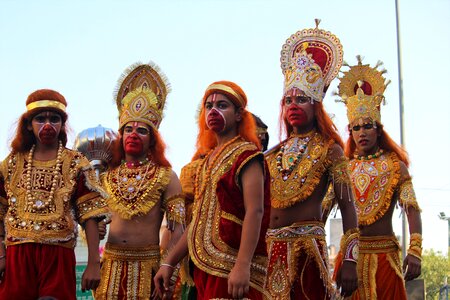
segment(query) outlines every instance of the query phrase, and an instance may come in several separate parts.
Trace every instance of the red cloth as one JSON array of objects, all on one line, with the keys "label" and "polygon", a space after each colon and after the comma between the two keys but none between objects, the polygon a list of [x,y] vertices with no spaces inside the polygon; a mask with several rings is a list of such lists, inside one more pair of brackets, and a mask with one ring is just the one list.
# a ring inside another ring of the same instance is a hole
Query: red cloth
[{"label": "red cloth", "polygon": [[[194,281],[197,292],[197,300],[207,300],[215,298],[226,299],[233,299],[231,295],[228,292],[228,283],[226,278],[222,278],[211,275],[195,267],[194,270]],[[250,286],[249,293],[244,295],[244,298],[255,300],[262,300],[263,298],[262,293],[251,287]]]},{"label": "red cloth", "polygon": [[[240,182],[236,182],[240,177],[240,173],[250,161],[257,159],[263,164],[265,177],[264,180],[264,212],[257,246],[255,250],[255,255],[260,255],[267,256],[267,249],[265,240],[265,236],[270,220],[270,179],[268,167],[261,152],[259,155],[257,150],[250,150],[242,153],[236,160],[229,171],[222,176],[217,184],[217,197],[220,204],[221,210],[236,217],[243,222],[245,215],[245,210],[242,190],[240,187]],[[235,249],[239,249],[240,245],[242,230],[242,225],[222,217],[219,224],[219,235],[224,242]]]},{"label": "red cloth", "polygon": [[40,297],[46,296],[50,296],[60,300],[76,300],[75,254],[73,249],[52,245],[33,243],[24,243],[26,244],[12,245],[7,248],[6,257],[6,267],[3,279],[0,284],[0,299],[36,300]]}]

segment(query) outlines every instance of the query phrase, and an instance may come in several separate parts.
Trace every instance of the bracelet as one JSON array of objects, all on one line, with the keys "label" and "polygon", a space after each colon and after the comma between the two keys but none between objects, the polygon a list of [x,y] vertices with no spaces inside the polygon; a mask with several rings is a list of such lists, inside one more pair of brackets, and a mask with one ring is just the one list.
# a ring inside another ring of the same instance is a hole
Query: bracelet
[{"label": "bracelet", "polygon": [[175,270],[175,267],[169,264],[165,263],[161,263],[160,266],[160,267],[165,266],[170,268],[174,270]]}]

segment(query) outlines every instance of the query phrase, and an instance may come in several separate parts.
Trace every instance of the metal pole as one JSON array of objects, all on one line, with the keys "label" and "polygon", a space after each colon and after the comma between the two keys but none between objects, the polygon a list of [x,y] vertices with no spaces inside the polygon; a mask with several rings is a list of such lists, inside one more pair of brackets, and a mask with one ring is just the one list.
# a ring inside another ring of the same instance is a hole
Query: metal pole
[{"label": "metal pole", "polygon": [[[405,147],[404,134],[404,121],[403,98],[403,84],[402,69],[401,50],[400,33],[399,10],[399,5],[398,0],[395,0],[396,14],[396,22],[397,44],[398,71],[399,91],[399,108],[400,130],[400,142],[403,148]],[[407,227],[407,220],[405,211],[402,212],[402,255],[404,259],[406,256],[407,238],[408,234]]]}]

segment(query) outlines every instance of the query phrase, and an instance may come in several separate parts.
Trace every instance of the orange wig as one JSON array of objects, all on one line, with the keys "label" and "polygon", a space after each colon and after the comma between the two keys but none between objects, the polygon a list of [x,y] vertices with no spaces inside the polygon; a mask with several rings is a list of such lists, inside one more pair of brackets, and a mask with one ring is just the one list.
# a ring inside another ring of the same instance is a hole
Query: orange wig
[{"label": "orange wig", "polygon": [[[164,167],[169,167],[171,166],[170,162],[166,159],[165,152],[166,146],[159,132],[150,126],[149,127],[151,136],[149,152],[147,156],[149,160],[153,161],[156,165]],[[111,146],[112,158],[109,164],[109,168],[114,168],[120,165],[125,158],[125,153],[123,147],[123,128],[119,130],[119,138],[116,139]]]},{"label": "orange wig", "polygon": [[[67,116],[66,112],[54,107],[37,107],[22,114],[17,123],[18,123],[15,135],[11,143],[12,152],[21,153],[31,150],[32,145],[36,143],[36,138],[33,133],[34,132],[27,129],[28,125],[30,125],[34,116],[44,111],[54,111],[60,115],[62,119],[62,126],[58,138],[62,143],[64,147],[67,142],[67,137],[66,126]],[[26,101],[26,106],[34,102],[44,100],[50,100],[57,101],[67,107],[67,103],[63,95],[62,95],[56,91],[48,89],[40,89],[30,94]]]},{"label": "orange wig", "polygon": [[[378,142],[378,146],[382,149],[392,152],[395,152],[401,161],[409,168],[409,157],[407,151],[395,142],[388,134],[384,129],[383,125],[376,122],[377,126],[377,130],[379,135]],[[350,136],[346,143],[345,150],[345,154],[348,158],[352,158],[353,154],[354,154],[356,149],[356,145],[354,139],[353,139],[350,130]]]},{"label": "orange wig", "polygon": [[[343,148],[344,148],[344,144],[338,132],[337,128],[328,115],[325,110],[322,102],[318,102],[314,101],[315,128],[318,132],[322,134],[324,138],[328,140],[330,139],[332,140]],[[288,137],[293,131],[293,128],[285,117],[283,112],[284,98],[283,96],[280,103],[280,113],[279,117],[280,135],[285,132]]]},{"label": "orange wig", "polygon": [[229,81],[218,81],[211,84],[207,89],[202,99],[202,105],[198,121],[199,127],[199,131],[196,144],[196,152],[193,157],[192,160],[199,158],[204,155],[217,146],[217,140],[215,136],[215,133],[208,128],[205,119],[205,113],[204,106],[207,98],[214,93],[222,94],[235,104],[236,109],[242,108],[242,118],[238,126],[238,134],[245,140],[254,143],[261,150],[261,145],[256,133],[256,123],[251,113],[246,110],[247,98],[241,87],[234,83]]}]

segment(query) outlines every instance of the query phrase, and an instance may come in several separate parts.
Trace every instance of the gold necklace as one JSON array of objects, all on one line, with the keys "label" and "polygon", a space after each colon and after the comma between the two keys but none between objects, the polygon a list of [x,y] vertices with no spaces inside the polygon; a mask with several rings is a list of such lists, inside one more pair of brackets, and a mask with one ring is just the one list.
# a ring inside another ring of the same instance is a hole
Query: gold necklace
[{"label": "gold necklace", "polygon": [[283,169],[283,165],[282,161],[284,154],[286,150],[287,141],[281,146],[276,156],[276,167],[278,171],[282,174],[283,180],[287,180],[289,176],[302,158],[307,149],[308,144],[315,132],[316,131],[312,131],[302,135],[296,134],[291,134],[290,139],[297,138],[300,143],[298,147],[297,155],[292,159],[287,162],[287,167]]},{"label": "gold necklace", "polygon": [[365,156],[363,155],[354,154],[354,158],[358,160],[368,160],[380,157],[384,152],[384,150],[383,149],[379,149],[376,153]]},{"label": "gold necklace", "polygon": [[[128,200],[133,200],[139,195],[142,190],[143,184],[147,175],[149,170],[152,163],[148,162],[144,172],[142,175],[142,167],[138,167],[139,173],[134,176],[133,168],[128,168],[126,164],[121,164],[118,169],[116,178],[117,182],[117,191],[121,198]],[[121,176],[122,169],[125,169],[125,175]]]},{"label": "gold necklace", "polygon": [[35,149],[35,145],[34,143],[28,155],[28,159],[26,167],[26,197],[28,204],[32,206],[35,209],[41,211],[48,208],[53,201],[54,196],[58,182],[59,177],[62,163],[62,156],[63,148],[62,143],[63,142],[59,141],[59,145],[57,153],[56,163],[54,167],[51,187],[48,198],[46,200],[42,199],[37,199],[35,195],[33,195],[32,190],[33,187],[32,182],[32,173],[33,157]]}]

